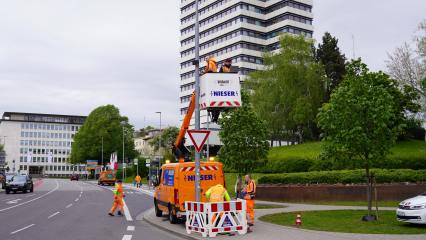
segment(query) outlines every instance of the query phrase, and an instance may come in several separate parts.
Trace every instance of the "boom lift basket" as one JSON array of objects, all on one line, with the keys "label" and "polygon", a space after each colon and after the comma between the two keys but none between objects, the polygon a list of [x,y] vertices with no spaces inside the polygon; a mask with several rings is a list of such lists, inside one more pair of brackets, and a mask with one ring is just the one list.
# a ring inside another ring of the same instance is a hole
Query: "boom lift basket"
[{"label": "boom lift basket", "polygon": [[241,106],[241,97],[240,78],[237,73],[208,73],[201,76],[200,81],[200,105],[202,110],[213,111],[222,111],[231,108],[236,108]]}]

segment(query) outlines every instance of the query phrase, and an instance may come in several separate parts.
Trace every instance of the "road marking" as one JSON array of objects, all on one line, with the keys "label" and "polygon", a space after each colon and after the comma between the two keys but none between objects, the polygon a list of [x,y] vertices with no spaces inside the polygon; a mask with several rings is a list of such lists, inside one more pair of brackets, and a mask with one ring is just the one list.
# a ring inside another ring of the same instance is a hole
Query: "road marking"
[{"label": "road marking", "polygon": [[27,198],[30,197],[35,196],[37,194],[33,194],[26,196]]},{"label": "road marking", "polygon": [[123,240],[131,240],[132,239],[132,235],[124,235],[122,239]]},{"label": "road marking", "polygon": [[19,203],[17,202],[23,199],[15,199],[7,202],[5,203],[7,204],[14,204]]},{"label": "road marking", "polygon": [[48,219],[49,219],[55,216],[61,212],[57,212],[53,214],[48,217]]},{"label": "road marking", "polygon": [[59,188],[59,184],[57,180],[55,180],[56,182],[56,187],[50,191],[38,197],[25,202],[23,202],[19,204],[9,207],[2,209],[0,209],[0,213],[1,212],[17,207],[34,201],[39,199],[52,193],[58,189]]},{"label": "road marking", "polygon": [[78,198],[74,200],[76,201],[75,202],[79,201],[79,198]]},{"label": "road marking", "polygon": [[133,221],[133,220],[130,213],[128,208],[123,198],[122,202],[123,201],[124,216],[125,215],[127,221]]},{"label": "road marking", "polygon": [[135,230],[135,226],[128,226],[127,229],[127,231],[134,231]]},{"label": "road marking", "polygon": [[10,233],[10,235],[12,235],[24,230],[29,228],[35,225],[36,224],[31,224],[23,228],[17,230]]},{"label": "road marking", "polygon": [[4,201],[9,201],[15,199],[13,198],[9,198],[7,199],[2,200]]},{"label": "road marking", "polygon": [[69,204],[65,207],[67,208],[71,207],[73,204]]}]

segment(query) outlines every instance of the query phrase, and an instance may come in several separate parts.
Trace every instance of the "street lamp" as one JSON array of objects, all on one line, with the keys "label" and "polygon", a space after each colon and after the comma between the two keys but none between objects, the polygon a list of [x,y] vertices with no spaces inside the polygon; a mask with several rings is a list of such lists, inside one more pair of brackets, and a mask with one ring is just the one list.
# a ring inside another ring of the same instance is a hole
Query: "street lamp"
[{"label": "street lamp", "polygon": [[162,136],[162,129],[161,122],[162,112],[157,112],[155,113],[159,114],[160,120],[160,124],[159,131],[160,129],[159,138],[159,150],[158,148],[159,154],[157,170],[157,178],[158,180],[160,176],[158,176],[160,165],[161,167],[161,152]]},{"label": "street lamp", "polygon": [[124,129],[126,122],[124,121],[121,122],[122,128],[122,152],[123,150],[122,155],[122,181],[124,184],[125,178],[124,179],[125,173],[125,165],[124,161],[125,155],[124,149],[125,145],[124,140],[125,140],[124,133],[125,133],[124,131],[125,127]]}]

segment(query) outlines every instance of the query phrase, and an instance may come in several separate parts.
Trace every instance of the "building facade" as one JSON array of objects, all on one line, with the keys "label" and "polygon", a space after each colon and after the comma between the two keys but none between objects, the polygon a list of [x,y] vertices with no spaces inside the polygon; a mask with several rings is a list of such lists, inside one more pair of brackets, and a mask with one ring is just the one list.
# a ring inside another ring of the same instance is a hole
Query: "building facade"
[{"label": "building facade", "polygon": [[[312,12],[313,0],[199,0],[200,66],[204,67],[206,58],[213,55],[220,66],[225,59],[231,58],[234,66],[238,66],[242,79],[252,71],[262,69],[263,65],[262,56],[264,52],[274,52],[280,48],[279,38],[281,34],[285,33],[302,35],[308,38],[312,38],[313,32],[313,16]],[[180,11],[181,26],[180,49],[181,58],[180,63],[180,112],[182,116],[186,113],[195,83],[193,59],[195,58],[194,28],[195,20],[195,0],[181,0]],[[201,128],[206,128],[207,116],[206,112],[201,112]],[[210,138],[211,144],[218,144],[217,131],[213,131]],[[214,130],[220,129],[218,125],[214,124],[209,126]]]},{"label": "building facade", "polygon": [[140,155],[145,156],[152,156],[156,154],[154,147],[154,146],[151,145],[150,142],[152,139],[160,134],[160,130],[158,129],[154,129],[149,131],[148,131],[147,135],[143,137],[135,137],[134,139],[135,149]]},{"label": "building facade", "polygon": [[42,175],[54,177],[63,177],[68,176],[73,173],[85,174],[85,165],[76,166],[69,163],[73,138],[84,122],[86,118],[85,116],[78,116],[30,113],[5,112],[0,121],[0,138],[6,153],[6,163],[10,172],[28,173],[34,175]]}]

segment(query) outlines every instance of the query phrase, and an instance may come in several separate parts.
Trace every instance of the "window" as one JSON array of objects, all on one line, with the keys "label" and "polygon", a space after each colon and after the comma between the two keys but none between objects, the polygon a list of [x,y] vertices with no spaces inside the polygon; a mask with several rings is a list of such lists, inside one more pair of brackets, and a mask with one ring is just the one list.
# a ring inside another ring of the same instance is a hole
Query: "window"
[{"label": "window", "polygon": [[174,186],[174,170],[168,169],[166,169],[163,174],[163,182],[162,180],[163,185],[170,186]]}]

